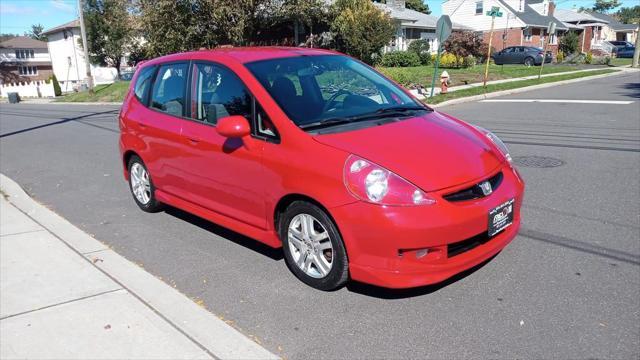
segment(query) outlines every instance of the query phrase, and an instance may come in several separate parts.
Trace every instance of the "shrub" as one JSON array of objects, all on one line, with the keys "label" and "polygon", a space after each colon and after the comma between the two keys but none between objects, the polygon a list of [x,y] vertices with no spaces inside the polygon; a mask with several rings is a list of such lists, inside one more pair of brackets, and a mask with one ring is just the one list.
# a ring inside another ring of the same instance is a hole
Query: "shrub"
[{"label": "shrub", "polygon": [[565,55],[564,57],[564,52],[562,51],[558,51],[556,59],[557,62],[560,63],[564,61]]},{"label": "shrub", "polygon": [[575,31],[570,31],[565,34],[560,40],[559,49],[565,54],[571,54],[575,53],[578,49],[579,45],[579,36]]},{"label": "shrub", "polygon": [[601,65],[610,65],[611,59],[611,57],[607,56],[601,56],[599,57],[594,57],[591,61],[592,64]]},{"label": "shrub", "polygon": [[451,53],[445,53],[441,55],[440,62],[440,66],[443,68],[455,68],[459,67],[459,63],[458,58],[457,56]]},{"label": "shrub", "polygon": [[478,58],[486,57],[487,45],[483,43],[483,41],[481,37],[472,32],[467,32],[455,31],[450,36],[447,41],[444,42],[444,47],[446,51],[462,58],[471,55]]},{"label": "shrub", "polygon": [[394,51],[383,54],[380,64],[381,66],[390,67],[402,67],[419,66],[421,63],[420,57],[417,53],[408,51]]},{"label": "shrub", "polygon": [[420,58],[422,65],[427,65],[431,62],[430,46],[428,41],[422,39],[418,39],[413,41],[409,44],[408,51],[416,53]]},{"label": "shrub", "polygon": [[61,96],[62,94],[60,86],[56,77],[55,74],[51,76],[50,79],[53,83],[54,91],[55,96]]},{"label": "shrub", "polygon": [[476,65],[476,59],[473,55],[469,55],[465,57],[462,62],[462,66],[463,68],[467,68],[472,67]]},{"label": "shrub", "polygon": [[588,52],[585,57],[585,63],[587,64],[591,64],[593,61],[593,54],[590,52]]}]

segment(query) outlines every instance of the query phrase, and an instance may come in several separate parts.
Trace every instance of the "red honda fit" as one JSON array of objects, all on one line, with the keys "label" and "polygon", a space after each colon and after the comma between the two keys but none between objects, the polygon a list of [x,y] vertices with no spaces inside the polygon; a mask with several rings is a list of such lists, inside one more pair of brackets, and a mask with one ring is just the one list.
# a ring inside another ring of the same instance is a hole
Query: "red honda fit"
[{"label": "red honda fit", "polygon": [[295,48],[227,48],[170,55],[149,61],[138,67],[120,114],[120,149],[126,177],[137,205],[144,211],[158,211],[164,203],[177,207],[275,247],[283,247],[286,263],[296,276],[309,285],[322,290],[336,289],[350,279],[392,288],[407,288],[440,282],[495,255],[515,237],[519,228],[524,184],[512,163],[507,148],[494,134],[424,106],[409,93],[368,66],[350,57],[324,50]]}]

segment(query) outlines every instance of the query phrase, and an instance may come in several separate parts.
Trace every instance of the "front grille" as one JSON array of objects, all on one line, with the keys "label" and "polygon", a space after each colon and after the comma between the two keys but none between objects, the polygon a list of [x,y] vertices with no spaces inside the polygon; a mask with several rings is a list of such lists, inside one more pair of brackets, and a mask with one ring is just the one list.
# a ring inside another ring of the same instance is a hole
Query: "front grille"
[{"label": "front grille", "polygon": [[487,231],[465,240],[447,245],[448,255],[449,258],[453,257],[471,250],[491,240],[488,236]]},{"label": "front grille", "polygon": [[468,188],[452,193],[443,196],[444,199],[453,202],[463,201],[476,199],[480,198],[485,197],[479,185],[481,183],[488,180],[492,187],[492,192],[497,190],[503,179],[503,175],[502,172],[499,172],[490,178],[472,186]]}]

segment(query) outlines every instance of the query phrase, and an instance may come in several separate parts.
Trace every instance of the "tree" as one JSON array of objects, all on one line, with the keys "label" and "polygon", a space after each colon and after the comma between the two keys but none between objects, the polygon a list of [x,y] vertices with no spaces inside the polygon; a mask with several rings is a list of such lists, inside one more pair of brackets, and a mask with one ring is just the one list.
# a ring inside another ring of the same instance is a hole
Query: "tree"
[{"label": "tree", "polygon": [[274,9],[269,16],[273,24],[282,23],[291,23],[294,27],[294,33],[296,45],[300,43],[298,31],[300,24],[309,29],[310,35],[314,34],[314,26],[326,23],[328,14],[326,2],[322,0],[289,0],[283,2],[277,1],[268,3]]},{"label": "tree", "polygon": [[85,0],[83,9],[87,33],[89,55],[92,62],[115,67],[119,76],[120,72],[121,59],[128,50],[128,45],[131,41],[133,32],[130,23],[127,0]]},{"label": "tree", "polygon": [[578,50],[579,44],[579,35],[574,31],[569,31],[562,37],[559,44],[559,48],[563,53],[568,55],[574,53]]},{"label": "tree", "polygon": [[414,10],[423,13],[427,14],[431,14],[431,12],[428,5],[423,2],[423,0],[406,0],[406,8]]},{"label": "tree", "polygon": [[640,5],[637,5],[633,7],[624,7],[618,10],[615,15],[620,22],[627,24],[636,24],[640,22]]},{"label": "tree", "polygon": [[592,8],[593,11],[601,13],[606,13],[611,10],[615,8],[620,6],[621,4],[619,0],[596,0]]},{"label": "tree", "polygon": [[455,55],[459,58],[464,58],[471,55],[477,58],[486,58],[487,50],[488,50],[481,37],[470,31],[455,31],[450,36],[443,44],[446,51]]},{"label": "tree", "polygon": [[0,35],[0,42],[3,42],[11,39],[20,35],[8,33],[3,33],[1,34]]},{"label": "tree", "polygon": [[389,44],[396,31],[396,27],[388,14],[375,7],[371,1],[367,0],[337,0],[332,6],[332,11],[334,19],[331,25],[331,31],[334,33],[336,49],[358,58],[363,61],[371,64],[385,45]]},{"label": "tree", "polygon": [[44,28],[42,24],[38,23],[39,24],[35,24],[31,25],[31,30],[27,32],[25,32],[25,36],[27,36],[33,39],[41,41],[47,41],[47,37],[43,34]]}]

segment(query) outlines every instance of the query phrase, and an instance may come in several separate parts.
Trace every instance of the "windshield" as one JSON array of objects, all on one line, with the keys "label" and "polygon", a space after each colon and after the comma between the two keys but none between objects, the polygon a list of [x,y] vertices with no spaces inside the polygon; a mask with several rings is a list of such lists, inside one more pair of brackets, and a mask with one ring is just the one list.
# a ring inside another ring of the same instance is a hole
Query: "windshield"
[{"label": "windshield", "polygon": [[320,125],[355,121],[359,119],[370,118],[378,114],[388,114],[406,111],[424,111],[428,109],[408,95],[394,84],[377,73],[367,66],[346,56],[334,55],[324,55],[320,56],[306,56],[265,60],[246,64],[247,67],[260,82],[289,117],[299,126],[306,129]]}]

